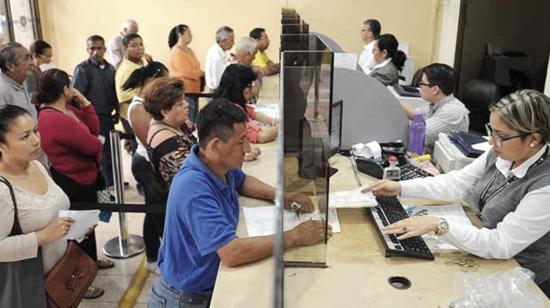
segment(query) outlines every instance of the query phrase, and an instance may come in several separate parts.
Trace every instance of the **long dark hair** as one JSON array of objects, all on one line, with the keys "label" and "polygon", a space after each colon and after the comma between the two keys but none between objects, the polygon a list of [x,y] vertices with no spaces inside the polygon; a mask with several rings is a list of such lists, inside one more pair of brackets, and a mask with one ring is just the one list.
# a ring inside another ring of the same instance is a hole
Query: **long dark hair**
[{"label": "long dark hair", "polygon": [[179,35],[184,33],[189,30],[189,27],[187,25],[183,24],[180,24],[172,28],[169,34],[168,40],[168,44],[170,49],[177,43]]},{"label": "long dark hair", "polygon": [[168,71],[165,65],[159,62],[153,61],[147,65],[135,70],[131,74],[122,86],[123,91],[142,87],[144,83],[147,78],[151,78],[155,79],[156,78],[163,77]]},{"label": "long dark hair", "polygon": [[70,86],[70,80],[68,74],[64,71],[57,69],[49,69],[49,70],[42,72],[39,79],[39,85],[38,92],[36,96],[36,101],[39,103],[44,103],[48,104],[53,102],[57,100],[61,95],[65,86]]},{"label": "long dark hair", "polygon": [[231,64],[225,69],[220,81],[219,86],[215,92],[214,97],[224,98],[240,106],[244,109],[246,105],[246,100],[243,95],[244,89],[257,79],[257,75],[250,67],[240,64]]},{"label": "long dark hair", "polygon": [[387,50],[387,58],[391,57],[393,63],[399,71],[402,71],[405,62],[407,58],[404,52],[398,49],[399,44],[397,40],[394,35],[390,34],[384,34],[379,36],[377,40],[378,49],[382,52],[383,50]]},{"label": "long dark hair", "polygon": [[[26,115],[30,116],[29,112],[22,108],[18,106],[14,105],[2,105],[0,108],[0,143],[6,143],[6,135],[11,128],[13,122],[18,118],[22,116]],[[1,152],[0,154],[0,160],[1,158]]]}]

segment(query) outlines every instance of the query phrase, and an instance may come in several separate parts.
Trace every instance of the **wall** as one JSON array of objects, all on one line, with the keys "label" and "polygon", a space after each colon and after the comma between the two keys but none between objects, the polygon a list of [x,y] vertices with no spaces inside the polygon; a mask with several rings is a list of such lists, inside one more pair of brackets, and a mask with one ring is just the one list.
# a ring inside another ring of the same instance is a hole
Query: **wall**
[{"label": "wall", "polygon": [[287,5],[297,10],[310,26],[310,31],[320,32],[329,36],[336,40],[345,51],[357,53],[361,51],[363,44],[360,38],[360,32],[363,21],[369,18],[374,18],[379,20],[382,26],[382,33],[393,33],[399,41],[409,43],[410,49],[410,55],[416,59],[416,66],[420,67],[431,63],[434,55],[433,45],[437,26],[437,18],[436,13],[439,0],[394,0],[390,1],[360,0],[342,0],[338,1],[328,0],[286,0]]},{"label": "wall", "polygon": [[434,49],[436,50],[434,58],[434,62],[444,63],[451,66],[454,65],[455,54],[457,39],[457,35],[459,20],[460,6],[461,0],[440,0],[439,8],[437,13],[439,20],[438,34],[436,38]]},{"label": "wall", "polygon": [[235,29],[237,37],[245,35],[255,26],[262,26],[267,29],[272,42],[268,54],[273,59],[278,59],[280,11],[282,6],[296,8],[301,15],[310,25],[310,30],[327,34],[340,43],[345,50],[356,53],[361,50],[360,29],[364,20],[368,18],[378,18],[382,24],[383,31],[395,34],[400,41],[409,43],[411,55],[416,59],[417,67],[429,64],[434,58],[434,46],[436,38],[438,0],[397,0],[393,1],[355,0],[240,0],[236,2],[217,0],[204,1],[198,0],[174,0],[156,1],[134,0],[39,0],[44,39],[54,45],[54,62],[61,68],[72,71],[75,65],[87,57],[84,40],[91,34],[97,33],[109,40],[119,31],[120,25],[125,18],[131,17],[139,22],[147,53],[151,54],[156,60],[166,63],[168,55],[167,37],[170,28],[179,23],[186,23],[191,27],[194,37],[191,45],[203,65],[207,49],[214,43],[214,33],[219,26],[227,24]]}]

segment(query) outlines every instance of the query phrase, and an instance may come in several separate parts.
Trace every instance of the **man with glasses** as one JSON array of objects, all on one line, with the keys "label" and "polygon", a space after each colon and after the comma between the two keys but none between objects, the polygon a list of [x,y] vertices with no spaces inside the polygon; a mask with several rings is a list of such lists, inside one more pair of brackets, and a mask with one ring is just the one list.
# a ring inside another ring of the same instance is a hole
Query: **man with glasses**
[{"label": "man with glasses", "polygon": [[374,44],[375,40],[379,37],[381,30],[381,26],[378,20],[374,19],[369,19],[364,22],[361,31],[361,38],[365,43],[362,51],[359,56],[358,63],[364,73],[368,75],[372,71],[374,67],[377,63],[374,58],[373,53]]},{"label": "man with glasses", "polygon": [[[467,132],[469,127],[468,109],[453,94],[455,86],[455,74],[453,70],[450,66],[439,63],[435,63],[423,68],[423,72],[422,77],[419,83],[421,97],[430,103],[430,109],[428,113],[424,115],[426,124],[425,141],[425,153],[433,153],[434,145],[439,133],[447,133],[453,131],[462,131]],[[409,119],[414,119],[416,110],[410,107],[402,105]]]}]

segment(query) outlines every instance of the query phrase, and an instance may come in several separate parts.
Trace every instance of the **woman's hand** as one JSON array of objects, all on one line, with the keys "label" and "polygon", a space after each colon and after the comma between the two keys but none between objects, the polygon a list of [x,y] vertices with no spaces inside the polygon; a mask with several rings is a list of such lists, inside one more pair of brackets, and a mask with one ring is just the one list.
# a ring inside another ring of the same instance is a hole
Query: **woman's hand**
[{"label": "woman's hand", "polygon": [[259,147],[251,147],[251,149],[249,152],[245,153],[244,160],[245,161],[253,161],[257,159],[257,158],[261,153],[261,151]]},{"label": "woman's hand", "polygon": [[400,194],[401,192],[401,187],[399,182],[392,181],[388,180],[380,180],[362,190],[363,193],[371,191],[375,196],[396,196]]},{"label": "woman's hand", "polygon": [[38,244],[40,246],[44,245],[62,238],[69,232],[71,225],[74,221],[72,218],[65,217],[61,218],[56,218],[49,223],[46,227],[41,230],[36,232]]},{"label": "woman's hand", "polygon": [[74,88],[72,88],[73,92],[73,99],[83,107],[86,107],[90,105],[91,103],[78,89]]},{"label": "woman's hand", "polygon": [[396,239],[400,239],[399,240],[422,235],[434,231],[435,233],[439,221],[439,217],[429,216],[415,216],[405,219],[404,219],[389,225],[384,228],[384,234],[402,234]]}]

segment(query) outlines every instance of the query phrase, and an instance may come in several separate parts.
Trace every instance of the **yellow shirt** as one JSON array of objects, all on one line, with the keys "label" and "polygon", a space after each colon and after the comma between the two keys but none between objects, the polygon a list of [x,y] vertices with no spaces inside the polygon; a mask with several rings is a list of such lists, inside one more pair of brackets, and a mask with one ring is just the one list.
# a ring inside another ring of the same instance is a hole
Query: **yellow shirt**
[{"label": "yellow shirt", "polygon": [[122,118],[127,119],[127,113],[128,107],[130,102],[133,97],[139,94],[140,89],[136,88],[131,90],[123,91],[122,86],[133,72],[148,63],[144,60],[142,60],[141,63],[135,63],[131,61],[124,57],[117,70],[115,76],[115,84],[117,97],[120,104],[120,115]]},{"label": "yellow shirt", "polygon": [[261,67],[262,68],[267,67],[270,60],[267,55],[263,52],[257,51],[255,55],[254,59],[252,63],[253,66]]}]

